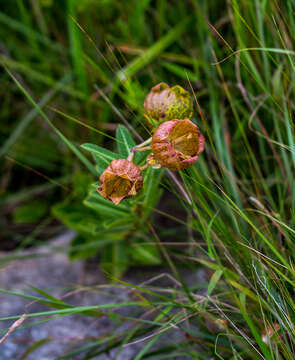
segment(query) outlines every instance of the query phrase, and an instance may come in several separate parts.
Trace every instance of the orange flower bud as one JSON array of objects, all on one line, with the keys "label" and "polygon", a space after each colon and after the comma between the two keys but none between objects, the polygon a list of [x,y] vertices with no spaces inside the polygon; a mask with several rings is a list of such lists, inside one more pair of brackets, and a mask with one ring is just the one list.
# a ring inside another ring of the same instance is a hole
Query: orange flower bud
[{"label": "orange flower bud", "polygon": [[107,168],[100,177],[101,186],[96,189],[103,197],[112,201],[117,205],[125,198],[136,195],[137,191],[141,189],[143,185],[143,179],[141,173],[140,168],[133,163],[128,160],[124,159],[116,159],[118,160],[113,160]]},{"label": "orange flower bud", "polygon": [[191,119],[193,114],[193,104],[189,93],[180,86],[178,85],[174,86],[170,88],[166,83],[162,82],[155,86],[154,86],[146,97],[144,103],[144,108],[146,117],[153,125],[157,125],[165,121],[175,119],[179,119],[181,120],[187,118]]},{"label": "orange flower bud", "polygon": [[205,140],[199,131],[198,127],[188,119],[180,120],[176,119],[162,123],[156,130],[152,138],[152,148],[154,160],[173,171],[187,168],[197,161],[199,155],[204,149],[204,144]]}]

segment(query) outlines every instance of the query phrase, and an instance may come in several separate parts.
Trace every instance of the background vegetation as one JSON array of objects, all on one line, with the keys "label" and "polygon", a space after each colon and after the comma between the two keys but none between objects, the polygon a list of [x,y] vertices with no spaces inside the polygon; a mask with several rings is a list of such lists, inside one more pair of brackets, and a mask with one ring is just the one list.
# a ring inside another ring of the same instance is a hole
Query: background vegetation
[{"label": "background vegetation", "polygon": [[[170,266],[173,275],[181,285],[164,294],[145,287],[138,288],[140,299],[135,305],[141,310],[154,309],[156,315],[149,320],[129,319],[137,324],[133,333],[114,335],[75,350],[75,354],[84,354],[89,359],[127,341],[133,341],[147,334],[153,334],[135,359],[149,358],[156,359],[179,357],[197,359],[294,359],[294,310],[294,237],[295,203],[294,170],[295,160],[294,127],[294,68],[295,6],[292,0],[160,1],[70,0],[59,1],[41,0],[11,0],[1,4],[0,14],[1,106],[0,148],[1,164],[1,249],[14,251],[4,264],[18,256],[18,250],[28,246],[36,245],[61,232],[65,224],[79,233],[67,251],[72,258],[85,257],[107,243],[112,245],[112,255],[103,260],[112,276],[118,277],[131,265],[161,264]],[[185,199],[173,180],[163,172],[155,184],[160,190],[158,198],[138,197],[130,208],[142,209],[144,222],[138,224],[127,244],[140,250],[135,257],[123,257],[126,234],[113,229],[118,225],[108,218],[100,221],[108,235],[85,232],[81,227],[86,218],[95,225],[93,209],[84,202],[91,182],[97,181],[93,160],[80,145],[89,141],[116,153],[122,142],[113,141],[119,124],[128,124],[133,141],[138,142],[136,133],[146,138],[148,134],[142,112],[143,100],[150,88],[160,81],[181,85],[194,93],[196,115],[195,119],[206,139],[206,147],[197,164],[177,176],[188,195]],[[95,316],[96,305],[87,309],[71,306],[44,293],[37,299],[52,309],[30,317],[79,313],[83,316]],[[172,325],[186,335],[185,340],[168,348],[150,349]],[[201,266],[208,270],[208,282],[189,287],[179,273],[183,266],[195,271]]]}]

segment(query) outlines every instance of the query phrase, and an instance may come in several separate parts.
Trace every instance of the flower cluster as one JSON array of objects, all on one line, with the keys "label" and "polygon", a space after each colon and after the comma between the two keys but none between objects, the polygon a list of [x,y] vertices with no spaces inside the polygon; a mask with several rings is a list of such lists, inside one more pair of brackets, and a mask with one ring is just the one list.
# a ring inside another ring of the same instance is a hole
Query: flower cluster
[{"label": "flower cluster", "polygon": [[[152,88],[145,100],[144,105],[144,114],[148,124],[152,126],[153,136],[149,139],[141,144],[130,150],[130,154],[127,159],[123,159],[113,160],[100,177],[100,186],[96,189],[103,197],[112,201],[117,205],[124,199],[136,194],[142,188],[143,184],[142,170],[149,166],[156,168],[165,167],[173,171],[176,171],[187,168],[197,161],[199,155],[204,149],[205,140],[198,128],[191,120],[193,113],[193,104],[189,93],[181,87],[177,85],[170,88],[166,83],[160,83]],[[132,162],[134,153],[138,151],[149,151],[152,153],[147,157],[146,165],[139,167]]]}]

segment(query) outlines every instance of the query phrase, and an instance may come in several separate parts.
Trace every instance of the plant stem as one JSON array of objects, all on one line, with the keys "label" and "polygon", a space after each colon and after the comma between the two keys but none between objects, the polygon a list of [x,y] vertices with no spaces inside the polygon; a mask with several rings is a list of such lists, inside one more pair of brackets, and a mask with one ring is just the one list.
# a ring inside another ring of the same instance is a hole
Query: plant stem
[{"label": "plant stem", "polygon": [[132,161],[134,157],[135,152],[146,151],[151,149],[151,146],[145,146],[150,144],[152,140],[152,138],[150,138],[145,141],[138,145],[137,145],[131,149],[129,154],[127,160]]},{"label": "plant stem", "polygon": [[188,203],[188,204],[192,205],[192,202],[187,192],[184,187],[181,183],[177,178],[177,177],[171,170],[167,169],[166,170],[167,172],[170,177],[174,182],[180,191],[180,192],[184,198]]}]

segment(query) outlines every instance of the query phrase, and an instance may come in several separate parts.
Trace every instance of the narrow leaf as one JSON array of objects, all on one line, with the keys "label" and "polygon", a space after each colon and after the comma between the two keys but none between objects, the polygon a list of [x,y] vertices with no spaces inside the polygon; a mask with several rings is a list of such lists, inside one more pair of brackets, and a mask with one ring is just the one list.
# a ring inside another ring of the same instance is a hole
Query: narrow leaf
[{"label": "narrow leaf", "polygon": [[89,151],[93,155],[94,159],[98,166],[97,168],[99,171],[99,173],[103,172],[108,166],[110,162],[116,159],[121,159],[120,155],[117,154],[111,151],[94,144],[87,143],[80,146],[85,150]]},{"label": "narrow leaf", "polygon": [[132,149],[136,145],[129,131],[125,126],[121,125],[119,125],[117,129],[116,135],[118,148],[119,153],[125,158],[128,157],[131,147]]},{"label": "narrow leaf", "polygon": [[219,269],[213,274],[208,285],[208,296],[212,295],[211,294],[215,288],[219,280],[223,273],[223,270]]}]

